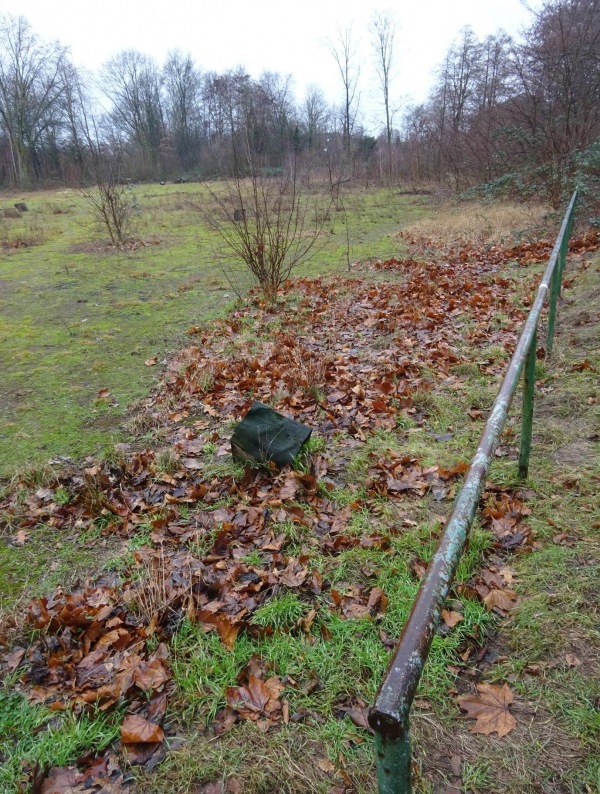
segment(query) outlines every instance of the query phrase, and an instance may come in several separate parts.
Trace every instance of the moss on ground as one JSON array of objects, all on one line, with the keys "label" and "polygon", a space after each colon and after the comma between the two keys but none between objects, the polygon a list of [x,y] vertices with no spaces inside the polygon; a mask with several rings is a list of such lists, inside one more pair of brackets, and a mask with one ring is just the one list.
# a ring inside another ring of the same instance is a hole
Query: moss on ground
[{"label": "moss on ground", "polygon": [[[599,370],[598,353],[591,350],[587,324],[578,325],[582,302],[593,314],[598,272],[591,268],[577,280],[571,303],[561,306],[555,356],[539,370],[539,391],[529,486],[534,493],[532,523],[540,549],[511,559],[521,604],[493,644],[483,671],[486,681],[508,681],[516,694],[517,730],[503,740],[473,736],[456,709],[456,656],[466,638],[486,639],[495,624],[479,602],[462,599],[463,621],[449,633],[435,638],[413,719],[418,791],[431,793],[451,781],[457,758],[464,792],[593,792],[600,772],[593,750],[598,737],[595,634],[597,626],[598,520],[598,385],[593,370],[572,370],[583,359]],[[169,733],[184,743],[151,773],[137,772],[140,791],[190,791],[206,784],[237,778],[242,792],[328,792],[348,782],[332,770],[343,770],[360,794],[374,791],[372,738],[341,714],[349,699],[371,702],[388,657],[378,631],[396,639],[418,586],[408,564],[415,554],[427,561],[433,552],[444,506],[425,500],[381,500],[356,513],[348,531],[357,535],[396,528],[409,516],[411,531],[392,534],[393,552],[359,548],[342,551],[335,559],[309,549],[310,563],[339,587],[366,580],[389,595],[390,602],[380,624],[364,619],[342,619],[319,608],[311,633],[296,628],[308,607],[299,597],[275,593],[256,614],[257,624],[271,630],[270,636],[240,635],[231,652],[199,627],[185,623],[171,640],[177,693],[168,716]],[[146,392],[154,371],[143,362],[178,343],[187,324],[197,324],[214,312],[214,295],[222,295],[227,287],[215,282],[212,297],[191,270],[194,219],[185,202],[194,185],[164,193],[148,188],[146,198],[154,214],[147,228],[165,239],[162,245],[126,254],[74,254],[74,267],[87,276],[63,288],[80,292],[103,307],[97,318],[75,305],[72,327],[49,322],[62,315],[66,305],[57,298],[48,316],[40,287],[29,321],[13,319],[22,336],[14,349],[21,357],[23,384],[30,381],[30,413],[12,408],[12,444],[37,415],[46,449],[29,444],[30,455],[78,454],[111,444],[105,434],[120,423],[127,401]],[[412,421],[370,437],[364,449],[347,461],[348,484],[330,494],[341,507],[355,500],[368,464],[367,453],[399,448],[427,462],[448,465],[471,456],[484,421],[467,416],[467,407],[489,408],[498,386],[495,377],[482,377],[478,367],[461,365],[467,383],[459,390],[419,395],[428,422],[420,428]],[[100,565],[96,537],[59,538],[54,531],[36,527],[24,548],[6,546],[0,562],[6,586],[16,595],[28,583],[31,594],[70,580],[69,558],[89,572]],[[278,676],[288,676],[285,693],[290,713],[301,718],[265,735],[245,721],[217,741],[205,730],[252,655],[259,655]],[[33,748],[20,742],[29,725],[44,726],[47,713],[10,701],[15,739],[0,746],[15,790],[19,759],[69,764],[78,752],[111,742],[114,726],[101,723],[83,748],[67,737],[63,754],[44,755],[44,740]],[[49,414],[58,407],[44,391],[70,356],[49,352],[37,370],[25,353],[29,345],[39,345],[42,325],[74,353],[73,377],[80,377],[79,389],[62,391],[65,433],[46,431],[42,402],[50,399]],[[387,230],[397,226],[383,193],[355,208],[356,250],[389,252]],[[456,578],[465,582],[479,566],[493,538],[476,526]],[[335,270],[344,264],[342,231],[327,255],[305,267]],[[104,565],[114,570],[124,556],[150,540],[144,526]],[[515,461],[509,456],[494,463],[492,480],[515,484]],[[512,445],[519,428],[516,402],[505,440]],[[299,553],[307,541],[296,526],[286,528]],[[43,580],[43,562],[50,554],[57,563],[52,580]],[[536,267],[515,271],[522,294]],[[7,257],[12,269],[11,284],[25,285],[16,275],[18,252]],[[81,414],[70,415],[73,393],[80,395]],[[504,360],[503,350],[487,349],[485,359]],[[90,418],[98,422],[98,437],[84,429]],[[372,233],[379,243],[368,242],[368,219],[375,216]],[[86,377],[92,361],[98,361],[92,385]],[[31,488],[39,487],[45,473],[30,477]],[[64,715],[65,736],[72,734],[69,714]],[[110,398],[98,399],[99,388],[110,388]],[[103,269],[117,260],[121,265],[107,274]],[[72,230],[71,250],[79,236]],[[172,269],[164,263],[168,251]]]},{"label": "moss on ground", "polygon": [[[109,449],[122,437],[122,423],[129,404],[147,393],[166,353],[182,346],[187,327],[200,325],[229,308],[236,298],[217,259],[218,240],[190,205],[199,201],[202,185],[139,186],[133,189],[141,211],[135,237],[142,241],[132,248],[121,250],[108,248],[100,231],[93,228],[86,207],[76,191],[39,192],[25,197],[30,209],[17,220],[0,220],[0,287],[0,363],[3,379],[0,406],[0,476],[10,476],[17,467],[62,455],[77,457]],[[399,242],[393,236],[403,224],[428,212],[425,204],[383,190],[357,188],[348,193],[346,205],[352,260],[397,255]],[[312,276],[346,268],[346,231],[340,213],[333,212],[326,247],[298,271]],[[155,356],[159,360],[155,368],[144,364]],[[97,395],[105,388],[111,392],[104,400]]]}]

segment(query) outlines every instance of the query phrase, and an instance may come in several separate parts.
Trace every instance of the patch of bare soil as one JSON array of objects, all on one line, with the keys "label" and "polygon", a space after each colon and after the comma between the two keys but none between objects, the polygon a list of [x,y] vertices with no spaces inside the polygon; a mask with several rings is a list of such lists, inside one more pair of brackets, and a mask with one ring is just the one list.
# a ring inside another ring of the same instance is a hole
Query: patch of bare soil
[{"label": "patch of bare soil", "polygon": [[558,464],[565,464],[571,466],[579,466],[584,464],[588,461],[593,458],[595,450],[593,442],[583,440],[579,441],[571,442],[560,447],[553,453],[553,460]]},{"label": "patch of bare soil", "polygon": [[131,239],[120,244],[116,244],[99,241],[90,241],[73,245],[69,250],[70,253],[100,254],[110,254],[137,251],[149,247],[161,245],[162,240],[158,239],[142,240],[144,239]]}]

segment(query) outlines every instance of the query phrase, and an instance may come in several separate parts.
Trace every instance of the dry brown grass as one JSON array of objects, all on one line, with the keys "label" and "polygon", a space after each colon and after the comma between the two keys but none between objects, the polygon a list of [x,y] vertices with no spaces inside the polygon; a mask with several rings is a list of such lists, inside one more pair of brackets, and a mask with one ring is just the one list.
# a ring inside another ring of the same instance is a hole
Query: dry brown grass
[{"label": "dry brown grass", "polygon": [[506,202],[500,202],[491,204],[477,203],[455,206],[444,206],[439,209],[435,216],[421,219],[403,228],[403,235],[427,241],[434,246],[451,246],[468,244],[509,245],[515,243],[517,234],[522,236],[524,230],[543,230],[551,209],[548,205],[538,204],[525,204]]}]

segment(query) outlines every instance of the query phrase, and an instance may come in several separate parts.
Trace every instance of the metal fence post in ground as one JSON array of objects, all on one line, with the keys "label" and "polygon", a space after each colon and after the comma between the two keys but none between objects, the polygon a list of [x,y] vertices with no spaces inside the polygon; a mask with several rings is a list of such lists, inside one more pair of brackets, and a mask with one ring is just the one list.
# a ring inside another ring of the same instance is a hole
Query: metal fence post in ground
[{"label": "metal fence post in ground", "polygon": [[378,731],[375,732],[375,745],[377,757],[377,768],[378,790],[379,794],[412,794],[411,773],[411,753],[408,723],[406,724],[400,735],[387,735]]},{"label": "metal fence post in ground", "polygon": [[537,340],[537,331],[533,336],[526,360],[524,371],[523,394],[522,426],[521,433],[520,450],[518,466],[518,475],[520,479],[526,479],[528,472],[532,435],[533,409],[534,399],[536,354]]},{"label": "metal fence post in ground", "polygon": [[559,272],[558,277],[558,296],[562,298],[562,282],[564,269],[566,264],[566,260],[568,251],[568,246],[569,238],[567,233],[563,238],[561,246],[558,267]]},{"label": "metal fence post in ground", "polygon": [[554,269],[551,279],[549,299],[547,336],[547,342],[546,346],[548,356],[552,351],[554,334],[557,300],[560,288],[560,280],[561,274],[560,265]]}]

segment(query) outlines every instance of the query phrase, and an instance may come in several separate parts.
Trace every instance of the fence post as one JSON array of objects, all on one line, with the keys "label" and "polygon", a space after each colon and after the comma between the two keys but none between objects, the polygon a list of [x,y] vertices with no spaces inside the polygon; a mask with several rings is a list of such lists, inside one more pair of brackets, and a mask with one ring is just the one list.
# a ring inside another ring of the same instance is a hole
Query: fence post
[{"label": "fence post", "polygon": [[378,790],[379,794],[412,794],[411,773],[411,752],[408,719],[399,735],[386,734],[375,730],[375,745],[377,760],[377,770]]},{"label": "fence post", "polygon": [[[561,269],[560,264],[554,269],[551,280],[549,299],[548,319],[547,338],[547,342],[546,346],[548,355],[551,354],[553,346],[557,299],[560,288]],[[560,249],[562,254],[562,243]]]},{"label": "fence post", "polygon": [[520,450],[518,465],[518,477],[524,480],[527,476],[528,472],[532,435],[533,409],[534,399],[535,377],[536,350],[537,346],[537,329],[532,338],[525,363],[523,387],[523,402]]},{"label": "fence post", "polygon": [[571,217],[565,234],[563,238],[560,252],[559,267],[559,295],[562,295],[562,280],[568,252],[568,247],[572,224],[572,217]]}]

